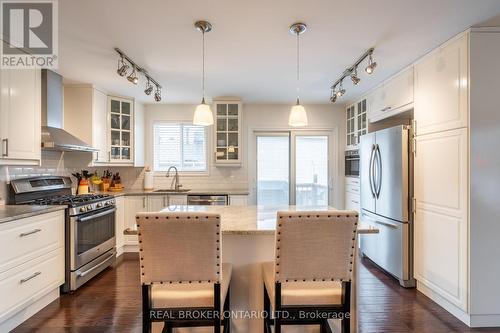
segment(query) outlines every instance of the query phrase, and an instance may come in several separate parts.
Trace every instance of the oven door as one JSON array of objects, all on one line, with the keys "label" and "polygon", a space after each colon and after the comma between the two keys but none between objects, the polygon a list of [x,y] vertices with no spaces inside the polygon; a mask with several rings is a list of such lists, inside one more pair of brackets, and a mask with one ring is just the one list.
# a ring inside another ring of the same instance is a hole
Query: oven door
[{"label": "oven door", "polygon": [[346,156],[345,159],[345,176],[359,176],[359,173],[360,159],[358,155],[353,155],[355,156]]},{"label": "oven door", "polygon": [[116,209],[115,207],[77,216],[70,217],[70,226],[71,242],[70,246],[71,254],[71,270],[74,271],[115,247],[115,216]]}]

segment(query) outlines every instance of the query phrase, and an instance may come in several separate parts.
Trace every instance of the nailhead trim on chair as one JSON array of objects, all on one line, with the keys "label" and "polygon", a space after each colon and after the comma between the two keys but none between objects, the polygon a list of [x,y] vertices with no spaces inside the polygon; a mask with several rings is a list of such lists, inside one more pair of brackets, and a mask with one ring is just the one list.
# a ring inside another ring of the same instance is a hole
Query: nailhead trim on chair
[{"label": "nailhead trim on chair", "polygon": [[[275,278],[276,282],[282,282],[279,277],[279,268],[278,270],[280,255],[280,247],[277,245],[275,255]],[[351,247],[351,251],[350,256],[352,259],[354,256],[355,242],[356,238],[358,221],[354,222],[353,239],[352,237],[353,244]],[[278,227],[276,231],[276,244],[278,245],[280,241],[280,237],[281,233],[280,229],[282,226],[282,224],[278,222]],[[336,278],[326,279],[327,280],[342,282],[346,281],[351,283],[352,277],[347,280],[343,279],[334,279]],[[349,264],[350,266],[349,271],[352,276],[353,266],[353,259]],[[349,214],[344,215],[335,215],[339,218],[344,217],[348,218],[352,215]],[[314,282],[318,279],[315,278],[311,279],[302,279],[303,282],[312,281]],[[280,215],[278,219],[283,220],[284,215]],[[359,219],[359,214],[354,214],[355,218]],[[319,219],[322,215],[317,214],[315,217]],[[310,213],[304,217],[311,218]],[[328,214],[327,217],[331,218],[333,214]],[[298,215],[299,218],[303,218],[305,215]],[[292,218],[292,215],[288,215],[288,218]],[[294,278],[294,282],[298,282],[298,280]],[[325,281],[325,277],[320,280]],[[284,282],[289,282],[288,278]]]},{"label": "nailhead trim on chair", "polygon": [[[165,281],[151,282],[150,285],[157,284],[162,284],[167,283],[172,284],[193,283],[191,282],[206,283],[220,283],[220,268],[221,264],[217,263],[217,273],[218,277],[216,281],[209,280],[191,281]],[[144,268],[143,261],[144,259],[141,255],[140,259],[141,265],[141,274],[142,276],[146,275],[143,273]],[[220,259],[220,247],[221,246],[217,245],[216,252],[216,259]],[[216,226],[218,230],[216,233],[217,236],[220,236],[220,222]],[[139,244],[142,244],[141,234],[142,233],[138,232],[139,240]],[[143,250],[141,245],[138,251],[142,252]],[[193,216],[187,216],[186,219],[191,219]],[[137,223],[136,223],[138,230],[141,226]],[[218,239],[215,241],[219,244],[221,240]],[[209,219],[211,216],[205,216],[205,219]],[[215,219],[220,220],[220,216],[217,216]],[[164,216],[167,220],[171,217],[167,216]],[[195,219],[199,219],[199,216],[194,216]],[[139,220],[139,216],[136,216],[136,220]],[[149,219],[149,217],[145,215],[145,219]],[[159,219],[159,217],[155,215],[155,219]],[[176,216],[176,220],[180,218],[179,216]],[[146,285],[146,283],[141,283],[142,285]]]}]

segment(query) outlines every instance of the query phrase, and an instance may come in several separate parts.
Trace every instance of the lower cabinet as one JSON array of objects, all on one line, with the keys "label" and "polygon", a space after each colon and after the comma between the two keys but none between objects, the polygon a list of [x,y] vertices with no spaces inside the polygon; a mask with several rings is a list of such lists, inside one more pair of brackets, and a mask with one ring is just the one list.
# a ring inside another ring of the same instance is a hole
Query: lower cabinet
[{"label": "lower cabinet", "polygon": [[64,230],[65,212],[61,210],[0,224],[0,243],[2,247],[0,254],[0,294],[2,298],[0,305],[0,332],[7,332],[13,329],[59,296],[59,287],[64,283],[65,277]]},{"label": "lower cabinet", "polygon": [[117,257],[123,253],[123,249],[125,242],[124,230],[126,229],[125,226],[125,197],[121,196],[115,198],[116,206],[115,234]]},{"label": "lower cabinet", "polygon": [[359,178],[353,177],[346,177],[345,198],[345,210],[354,210],[359,212],[361,211],[360,202],[360,182]]}]

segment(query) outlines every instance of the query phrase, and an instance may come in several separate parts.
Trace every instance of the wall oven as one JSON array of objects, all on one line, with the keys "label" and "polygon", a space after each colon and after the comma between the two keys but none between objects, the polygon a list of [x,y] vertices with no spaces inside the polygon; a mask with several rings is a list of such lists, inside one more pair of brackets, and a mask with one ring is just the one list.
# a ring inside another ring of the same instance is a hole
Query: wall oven
[{"label": "wall oven", "polygon": [[359,177],[359,172],[360,160],[359,151],[357,150],[349,150],[345,152],[345,176],[350,177]]}]

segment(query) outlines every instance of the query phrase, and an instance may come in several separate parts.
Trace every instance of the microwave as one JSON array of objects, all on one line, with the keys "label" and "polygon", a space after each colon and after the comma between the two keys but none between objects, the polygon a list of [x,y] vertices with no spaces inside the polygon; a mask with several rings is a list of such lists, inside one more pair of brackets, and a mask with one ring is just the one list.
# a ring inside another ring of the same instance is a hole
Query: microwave
[{"label": "microwave", "polygon": [[345,151],[345,176],[350,177],[359,177],[360,158],[358,150],[347,150],[349,151]]}]

